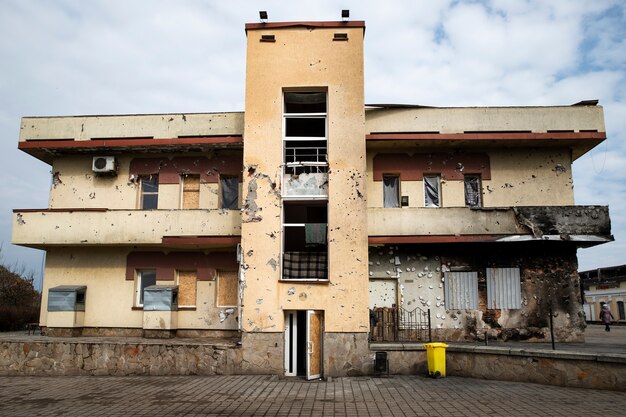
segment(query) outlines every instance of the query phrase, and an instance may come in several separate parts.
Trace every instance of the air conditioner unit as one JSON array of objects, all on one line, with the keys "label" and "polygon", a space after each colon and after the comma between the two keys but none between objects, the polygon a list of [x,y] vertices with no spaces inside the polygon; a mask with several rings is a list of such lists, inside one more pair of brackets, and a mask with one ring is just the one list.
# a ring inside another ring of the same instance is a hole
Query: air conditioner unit
[{"label": "air conditioner unit", "polygon": [[97,174],[106,174],[113,175],[117,174],[117,165],[115,157],[111,156],[97,156],[93,157],[92,168],[93,172]]}]

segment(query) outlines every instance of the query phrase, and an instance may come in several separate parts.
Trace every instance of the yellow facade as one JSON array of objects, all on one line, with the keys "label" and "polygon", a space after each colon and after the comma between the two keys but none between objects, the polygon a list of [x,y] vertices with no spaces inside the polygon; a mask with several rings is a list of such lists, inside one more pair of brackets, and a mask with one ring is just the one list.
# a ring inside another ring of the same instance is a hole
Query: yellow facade
[{"label": "yellow facade", "polygon": [[[262,220],[251,219],[252,214],[244,212],[242,228],[242,248],[244,263],[255,267],[243,269],[242,276],[245,283],[242,327],[244,331],[282,332],[285,310],[313,309],[326,311],[325,330],[332,332],[367,332],[367,220],[361,215],[366,209],[364,170],[365,166],[363,72],[363,44],[364,28],[310,28],[297,26],[275,30],[254,29],[247,32],[246,104],[244,166],[244,201],[251,199],[250,190],[255,192],[256,213]],[[318,91],[327,93],[327,104],[329,185],[328,200],[329,281],[324,283],[280,282],[280,270],[272,262],[281,263],[281,185],[283,122],[283,95],[285,91]],[[349,41],[337,42],[332,39],[337,32],[347,33]],[[259,42],[262,35],[275,35],[276,42]],[[258,237],[272,235],[276,238],[260,241]]]}]

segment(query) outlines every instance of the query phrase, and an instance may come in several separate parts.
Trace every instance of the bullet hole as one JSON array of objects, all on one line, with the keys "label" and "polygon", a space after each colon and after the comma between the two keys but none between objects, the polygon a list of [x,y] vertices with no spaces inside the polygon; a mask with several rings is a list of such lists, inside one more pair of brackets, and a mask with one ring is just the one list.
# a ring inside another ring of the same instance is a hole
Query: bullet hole
[{"label": "bullet hole", "polygon": [[16,217],[17,217],[17,222],[19,225],[23,225],[26,224],[26,223],[23,218],[23,215],[20,213],[18,213]]},{"label": "bullet hole", "polygon": [[61,179],[60,178],[60,172],[58,171],[56,171],[52,173],[52,184],[54,188],[63,183]]},{"label": "bullet hole", "polygon": [[557,163],[553,169],[554,172],[558,175],[565,173],[566,173],[566,168],[562,165]]}]

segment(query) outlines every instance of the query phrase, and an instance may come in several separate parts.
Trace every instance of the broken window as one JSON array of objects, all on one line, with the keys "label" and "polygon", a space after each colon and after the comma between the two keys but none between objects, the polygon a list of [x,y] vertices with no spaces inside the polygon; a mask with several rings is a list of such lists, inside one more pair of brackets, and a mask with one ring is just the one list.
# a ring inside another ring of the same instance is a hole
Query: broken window
[{"label": "broken window", "polygon": [[156,269],[143,269],[141,270],[137,270],[137,276],[135,288],[136,294],[135,304],[140,307],[143,306],[144,292],[145,288],[152,285],[156,285]]},{"label": "broken window", "polygon": [[425,207],[441,207],[440,198],[440,176],[436,175],[430,176],[424,176],[424,187]]},{"label": "broken window", "polygon": [[478,283],[477,272],[445,272],[444,289],[445,305],[447,309],[478,309]]},{"label": "broken window", "polygon": [[400,207],[400,177],[397,175],[383,175],[383,202],[385,208],[396,208]]},{"label": "broken window", "polygon": [[312,196],[327,195],[328,150],[327,145],[327,94],[323,92],[284,92],[284,120],[283,153],[285,184],[284,195],[308,195]]},{"label": "broken window", "polygon": [[197,282],[197,273],[194,269],[190,271],[178,271],[178,278],[177,282],[178,286],[178,306],[196,307]]},{"label": "broken window", "polygon": [[328,246],[327,239],[327,201],[284,201],[283,243],[283,279],[300,279],[323,280],[328,279],[327,268],[327,250]]},{"label": "broken window", "polygon": [[145,210],[154,209],[158,209],[158,190],[159,186],[158,175],[151,175],[147,176],[143,176],[140,178],[141,186],[141,191],[140,208]]},{"label": "broken window", "polygon": [[220,176],[221,209],[238,209],[239,184],[238,177],[234,176]]},{"label": "broken window", "polygon": [[464,178],[465,202],[466,207],[482,207],[481,194],[481,181],[479,175],[465,175]]},{"label": "broken window", "polygon": [[520,272],[519,268],[486,268],[487,288],[487,308],[494,309],[521,309],[521,295]]},{"label": "broken window", "polygon": [[183,209],[195,209],[199,208],[200,180],[200,175],[192,175],[186,174],[181,176],[182,190],[182,203],[181,205]]}]

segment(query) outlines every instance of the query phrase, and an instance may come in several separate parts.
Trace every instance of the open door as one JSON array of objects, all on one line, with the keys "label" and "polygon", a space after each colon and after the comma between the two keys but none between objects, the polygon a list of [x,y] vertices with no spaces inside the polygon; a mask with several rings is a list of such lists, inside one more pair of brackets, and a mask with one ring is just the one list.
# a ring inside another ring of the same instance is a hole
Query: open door
[{"label": "open door", "polygon": [[307,334],[306,344],[307,348],[306,373],[306,379],[309,380],[321,378],[322,370],[322,313],[311,310],[307,310]]}]

